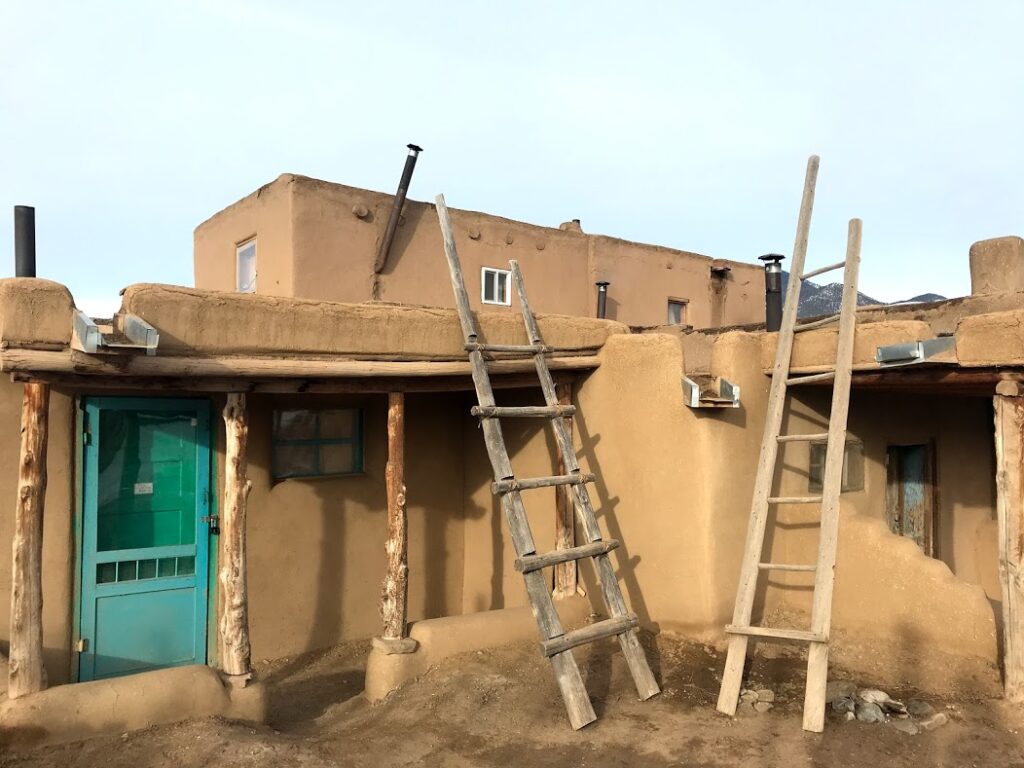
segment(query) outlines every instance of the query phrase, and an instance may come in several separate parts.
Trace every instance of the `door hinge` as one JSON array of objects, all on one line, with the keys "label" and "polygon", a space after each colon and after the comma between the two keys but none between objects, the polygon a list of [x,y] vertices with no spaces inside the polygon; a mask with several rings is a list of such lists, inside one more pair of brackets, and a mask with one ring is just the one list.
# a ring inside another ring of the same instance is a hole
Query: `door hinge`
[{"label": "door hinge", "polygon": [[209,530],[210,534],[219,535],[220,531],[219,522],[219,515],[208,515],[201,518],[202,522],[209,524]]},{"label": "door hinge", "polygon": [[76,644],[76,651],[80,653],[84,653],[88,651],[88,638],[80,638]]}]

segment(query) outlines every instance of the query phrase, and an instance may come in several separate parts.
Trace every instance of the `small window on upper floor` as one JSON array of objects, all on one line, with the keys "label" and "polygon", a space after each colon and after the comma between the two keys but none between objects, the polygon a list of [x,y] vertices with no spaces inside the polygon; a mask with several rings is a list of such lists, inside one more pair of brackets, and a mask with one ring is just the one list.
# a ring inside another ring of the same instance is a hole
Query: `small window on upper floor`
[{"label": "small window on upper floor", "polygon": [[481,272],[482,280],[482,303],[487,304],[496,304],[508,306],[511,304],[510,285],[510,271],[484,267]]},{"label": "small window on upper floor", "polygon": [[256,255],[257,245],[255,237],[236,246],[236,290],[243,293],[256,293],[257,271]]},{"label": "small window on upper floor", "polygon": [[672,325],[682,325],[687,324],[687,316],[688,300],[682,299],[669,299],[667,309],[667,324]]}]

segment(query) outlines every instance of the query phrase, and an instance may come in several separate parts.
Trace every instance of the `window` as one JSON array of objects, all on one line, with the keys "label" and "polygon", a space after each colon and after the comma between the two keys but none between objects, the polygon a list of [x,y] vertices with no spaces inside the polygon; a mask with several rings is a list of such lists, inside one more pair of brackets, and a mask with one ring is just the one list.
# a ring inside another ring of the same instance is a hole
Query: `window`
[{"label": "window", "polygon": [[[841,492],[864,490],[864,463],[863,444],[858,440],[851,439],[846,442],[844,455]],[[809,448],[808,491],[813,492],[821,492],[823,488],[823,476],[827,444],[823,442],[811,442]]]},{"label": "window", "polygon": [[482,303],[487,304],[498,304],[508,306],[512,303],[509,288],[510,278],[510,271],[484,267],[482,271]]},{"label": "window", "polygon": [[667,324],[672,325],[683,325],[687,323],[687,312],[688,300],[680,299],[668,299],[668,315]]},{"label": "window", "polygon": [[255,293],[257,276],[256,253],[256,239],[254,238],[236,246],[236,290],[243,293]]},{"label": "window", "polygon": [[274,479],[360,474],[363,469],[362,414],[359,409],[297,410],[275,410],[273,417],[273,445],[272,472]]}]

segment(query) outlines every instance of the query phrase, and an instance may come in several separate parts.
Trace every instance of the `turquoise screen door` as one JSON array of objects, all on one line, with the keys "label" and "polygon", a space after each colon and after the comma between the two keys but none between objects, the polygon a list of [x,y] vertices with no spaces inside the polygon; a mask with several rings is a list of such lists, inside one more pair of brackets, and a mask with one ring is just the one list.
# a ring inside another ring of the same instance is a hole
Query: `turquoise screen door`
[{"label": "turquoise screen door", "polygon": [[209,402],[197,400],[119,397],[86,398],[84,412],[82,555],[80,622],[80,680],[87,681],[163,667],[206,663],[206,610],[208,599],[209,513],[210,452]]}]

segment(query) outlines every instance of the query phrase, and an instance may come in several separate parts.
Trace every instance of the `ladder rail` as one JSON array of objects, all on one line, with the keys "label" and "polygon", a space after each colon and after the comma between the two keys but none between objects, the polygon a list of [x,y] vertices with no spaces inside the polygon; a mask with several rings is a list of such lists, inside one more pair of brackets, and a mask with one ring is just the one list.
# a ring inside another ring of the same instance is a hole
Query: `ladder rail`
[{"label": "ladder rail", "polygon": [[[835,373],[822,490],[823,499],[818,557],[812,606],[811,632],[828,637],[830,629],[838,541],[839,507],[845,449],[856,326],[855,319],[862,233],[862,222],[855,218],[849,222],[841,315],[836,353]],[[808,667],[803,716],[804,730],[819,732],[824,728],[825,704],[829,649],[826,643],[811,645],[808,654]]]}]

